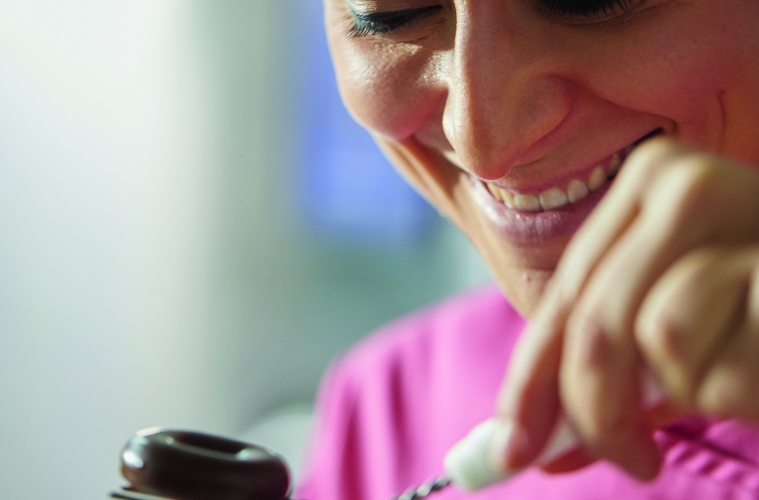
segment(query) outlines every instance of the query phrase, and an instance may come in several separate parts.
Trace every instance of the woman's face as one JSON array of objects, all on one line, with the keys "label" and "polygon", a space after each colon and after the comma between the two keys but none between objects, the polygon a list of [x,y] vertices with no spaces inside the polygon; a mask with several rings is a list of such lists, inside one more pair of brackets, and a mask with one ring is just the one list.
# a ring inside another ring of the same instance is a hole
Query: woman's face
[{"label": "woman's face", "polygon": [[755,164],[759,159],[759,4],[756,0],[325,0],[327,29],[342,95],[353,116],[370,130],[404,176],[468,235],[487,261],[499,285],[523,314],[529,315],[572,234],[605,193],[621,160],[641,139],[651,134],[666,133],[705,149]]}]

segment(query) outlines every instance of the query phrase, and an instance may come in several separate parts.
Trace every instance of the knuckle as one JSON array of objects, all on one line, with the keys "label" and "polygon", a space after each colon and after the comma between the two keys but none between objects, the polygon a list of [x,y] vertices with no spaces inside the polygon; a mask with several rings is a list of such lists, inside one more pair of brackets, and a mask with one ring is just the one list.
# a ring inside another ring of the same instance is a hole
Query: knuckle
[{"label": "knuckle", "polygon": [[689,336],[683,328],[665,320],[657,321],[653,326],[646,329],[636,330],[636,341],[644,357],[666,387],[668,395],[684,407],[691,407],[696,389],[695,374],[687,357]]},{"label": "knuckle", "polygon": [[648,357],[653,358],[660,363],[670,363],[675,362],[682,357],[684,343],[687,342],[687,336],[683,329],[678,325],[667,315],[665,311],[660,310],[654,318],[648,321],[646,325],[636,330],[635,334],[637,343],[641,349]]},{"label": "knuckle", "polygon": [[715,369],[706,377],[699,388],[697,396],[697,403],[700,409],[708,414],[719,416],[740,416],[743,412],[744,401],[752,383],[745,372],[739,370]]},{"label": "knuckle", "polygon": [[614,349],[614,342],[608,331],[604,326],[598,314],[586,310],[572,315],[567,323],[567,337],[571,344],[578,362],[587,366],[599,366],[609,359]]},{"label": "knuckle", "polygon": [[709,246],[703,246],[692,251],[685,259],[684,264],[688,270],[684,284],[682,286],[684,292],[694,290],[714,274],[716,268],[723,268],[726,261],[731,255],[729,249],[714,245]]}]

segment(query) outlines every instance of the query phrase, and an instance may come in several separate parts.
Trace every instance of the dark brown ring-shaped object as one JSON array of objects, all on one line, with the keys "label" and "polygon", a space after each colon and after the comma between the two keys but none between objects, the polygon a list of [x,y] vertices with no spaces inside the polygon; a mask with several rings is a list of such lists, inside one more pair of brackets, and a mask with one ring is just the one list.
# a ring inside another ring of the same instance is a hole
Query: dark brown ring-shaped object
[{"label": "dark brown ring-shaped object", "polygon": [[289,488],[289,475],[287,467],[282,459],[268,449],[235,440],[192,431],[155,429],[139,431],[125,446],[121,454],[122,474],[130,483],[130,489],[137,492],[180,500],[286,500]]}]

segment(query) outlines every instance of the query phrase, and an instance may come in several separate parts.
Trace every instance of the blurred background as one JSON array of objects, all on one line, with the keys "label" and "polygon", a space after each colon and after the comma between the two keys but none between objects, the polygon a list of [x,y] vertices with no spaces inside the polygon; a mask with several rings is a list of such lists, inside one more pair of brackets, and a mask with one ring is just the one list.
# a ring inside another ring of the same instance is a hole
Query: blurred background
[{"label": "blurred background", "polygon": [[100,499],[119,484],[118,455],[122,444],[138,429],[155,425],[192,428],[253,439],[281,450],[297,469],[319,376],[334,356],[387,320],[488,280],[487,272],[467,241],[402,182],[339,102],[322,29],[319,0],[0,0],[0,499]]}]

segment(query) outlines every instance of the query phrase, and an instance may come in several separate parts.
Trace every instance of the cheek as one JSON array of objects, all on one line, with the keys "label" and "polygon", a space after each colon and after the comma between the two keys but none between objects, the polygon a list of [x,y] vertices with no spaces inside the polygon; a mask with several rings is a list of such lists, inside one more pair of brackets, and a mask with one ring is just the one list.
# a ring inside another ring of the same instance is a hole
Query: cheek
[{"label": "cheek", "polygon": [[411,47],[402,47],[391,50],[372,40],[349,41],[344,40],[333,40],[332,49],[338,83],[344,103],[356,120],[369,129],[397,140],[405,139],[419,128],[443,105],[446,93],[443,86],[438,84],[435,57],[422,49]]},{"label": "cheek", "polygon": [[[755,73],[755,63],[746,64],[736,56],[741,50],[726,50],[716,45],[711,47],[683,48],[682,56],[692,62],[672,72],[673,76],[669,78],[664,77],[659,86],[657,104],[677,121],[679,136],[687,142],[721,154],[733,155],[739,152],[730,144],[739,135],[735,127],[736,123],[742,123],[754,130],[759,130],[759,122],[757,116],[751,116],[747,122],[746,110],[752,115],[756,111],[745,105],[756,100],[753,91],[747,94],[741,90],[747,78],[754,82],[756,77],[748,77],[749,72]],[[740,103],[737,107],[731,104]]]},{"label": "cheek", "polygon": [[[756,81],[759,53],[754,19],[759,20],[759,2],[752,2],[752,9],[747,9],[745,2],[735,1],[714,2],[693,0],[689,5],[673,3],[640,29],[632,29],[619,36],[610,36],[607,43],[597,43],[595,49],[585,47],[590,58],[582,63],[584,68],[598,68],[585,78],[593,92],[624,107],[662,116],[674,122],[681,137],[687,141],[712,150],[721,150],[725,136],[731,135],[729,116],[741,110],[724,108],[724,96],[738,91],[748,81]],[[744,102],[756,100],[754,96],[747,95]]]}]

